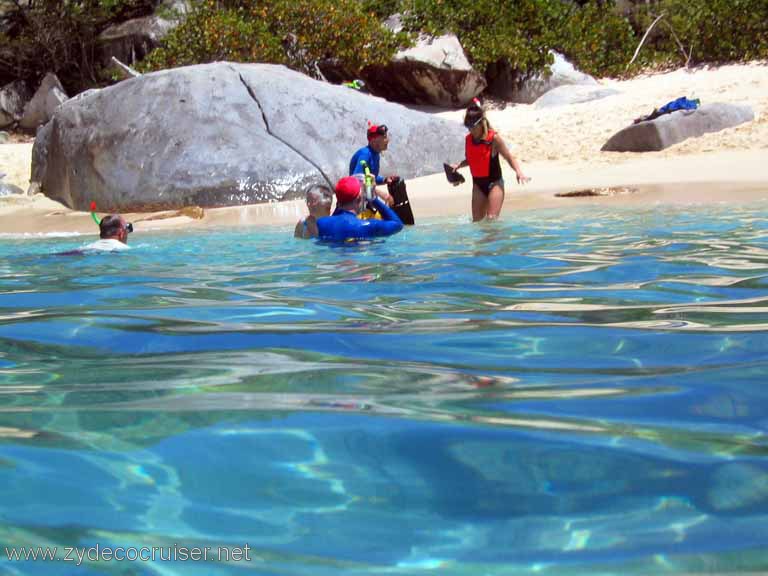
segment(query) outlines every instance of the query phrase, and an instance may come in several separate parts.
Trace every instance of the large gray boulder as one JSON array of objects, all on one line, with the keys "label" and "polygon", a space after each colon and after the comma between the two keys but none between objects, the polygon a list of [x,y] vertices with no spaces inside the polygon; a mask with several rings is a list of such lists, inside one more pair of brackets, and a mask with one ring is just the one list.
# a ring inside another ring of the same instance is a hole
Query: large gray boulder
[{"label": "large gray boulder", "polygon": [[13,125],[22,119],[25,105],[31,96],[24,81],[14,81],[0,88],[0,128],[5,128]]},{"label": "large gray boulder", "polygon": [[69,99],[56,75],[52,73],[48,73],[43,79],[40,86],[30,101],[25,105],[23,116],[20,122],[20,126],[28,130],[34,130],[38,127],[48,122],[59,105]]},{"label": "large gray boulder", "polygon": [[605,151],[632,152],[659,151],[692,137],[699,137],[706,133],[719,131],[754,120],[754,113],[751,106],[722,103],[711,103],[692,111],[678,111],[663,115],[653,120],[641,122],[627,127],[612,136],[601,149]]},{"label": "large gray boulder", "polygon": [[366,144],[365,134],[368,121],[387,124],[391,130],[390,148],[382,157],[382,173],[394,173],[409,178],[442,171],[442,162],[463,157],[463,131],[461,125],[344,88],[313,80],[279,65],[215,63],[145,74],[101,90],[89,91],[63,104],[34,142],[32,176],[46,195],[76,209],[87,209],[93,199],[101,210],[142,211],[197,205],[208,207],[284,200],[302,197],[308,187],[319,184],[332,186],[338,178],[347,175],[349,160],[356,149]]},{"label": "large gray boulder", "polygon": [[388,64],[381,66],[369,66],[360,75],[373,93],[393,101],[453,107],[463,106],[485,89],[486,82],[483,76],[472,68],[460,43],[455,35],[446,35],[438,37],[421,37],[414,47],[398,52]]},{"label": "large gray boulder", "polygon": [[529,104],[534,102],[542,96],[552,90],[561,86],[580,85],[593,86],[598,83],[593,77],[577,70],[563,55],[552,51],[553,62],[547,69],[542,72],[531,75],[520,75],[509,63],[501,62],[489,67],[487,76],[489,80],[488,91],[495,96],[511,102]]}]

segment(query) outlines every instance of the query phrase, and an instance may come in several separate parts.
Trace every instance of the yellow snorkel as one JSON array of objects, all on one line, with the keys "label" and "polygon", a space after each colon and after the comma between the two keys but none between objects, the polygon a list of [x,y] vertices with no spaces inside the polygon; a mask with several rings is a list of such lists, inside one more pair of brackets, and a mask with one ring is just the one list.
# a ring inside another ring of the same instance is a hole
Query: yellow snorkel
[{"label": "yellow snorkel", "polygon": [[362,160],[360,163],[364,170],[365,197],[366,201],[366,207],[358,215],[358,219],[377,219],[381,220],[381,215],[369,207],[369,203],[375,198],[375,178],[371,172],[369,167],[366,161]]}]

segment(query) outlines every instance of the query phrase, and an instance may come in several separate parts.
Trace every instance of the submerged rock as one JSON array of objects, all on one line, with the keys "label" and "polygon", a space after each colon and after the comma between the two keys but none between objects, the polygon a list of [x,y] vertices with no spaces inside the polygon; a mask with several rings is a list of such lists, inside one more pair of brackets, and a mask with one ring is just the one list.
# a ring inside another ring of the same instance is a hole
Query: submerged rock
[{"label": "submerged rock", "polygon": [[464,133],[459,123],[444,120],[338,86],[329,85],[277,65],[214,63],[146,74],[101,90],[90,91],[64,103],[37,137],[33,153],[32,181],[40,183],[44,194],[73,208],[86,210],[93,199],[102,210],[149,211],[196,205],[202,208],[302,198],[306,188],[320,183],[329,186],[348,172],[348,161],[357,148],[365,145],[367,121],[390,126],[390,149],[382,155],[381,171],[410,178],[441,171],[444,161],[462,157]]},{"label": "submerged rock", "polygon": [[718,468],[712,477],[708,493],[708,503],[717,511],[730,511],[747,510],[768,505],[768,473],[756,466],[743,463],[729,463]]}]

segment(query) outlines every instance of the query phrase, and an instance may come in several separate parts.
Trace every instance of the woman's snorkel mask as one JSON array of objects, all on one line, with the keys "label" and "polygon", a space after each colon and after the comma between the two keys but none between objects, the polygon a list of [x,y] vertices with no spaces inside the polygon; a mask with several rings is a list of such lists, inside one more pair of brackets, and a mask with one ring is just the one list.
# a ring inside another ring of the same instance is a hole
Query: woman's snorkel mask
[{"label": "woman's snorkel mask", "polygon": [[[101,220],[96,214],[96,204],[93,200],[90,205],[91,216],[95,223],[101,228]],[[133,224],[127,221],[125,227],[126,233],[133,233]]]}]

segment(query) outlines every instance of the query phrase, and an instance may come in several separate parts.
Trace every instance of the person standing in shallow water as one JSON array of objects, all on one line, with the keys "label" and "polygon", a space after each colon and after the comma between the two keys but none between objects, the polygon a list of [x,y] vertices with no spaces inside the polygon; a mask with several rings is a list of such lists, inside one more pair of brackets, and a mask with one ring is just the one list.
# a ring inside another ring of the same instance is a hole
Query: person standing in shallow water
[{"label": "person standing in shallow water", "polygon": [[452,165],[454,171],[469,165],[473,180],[472,211],[473,222],[485,219],[494,220],[498,218],[503,205],[505,193],[499,156],[503,157],[515,172],[518,183],[523,184],[531,180],[523,172],[518,160],[511,154],[501,136],[491,128],[479,100],[475,98],[465,113],[464,123],[469,131],[465,141],[465,158],[462,162]]},{"label": "person standing in shallow water", "polygon": [[309,211],[309,215],[297,223],[294,232],[294,237],[307,239],[318,237],[317,219],[331,215],[331,207],[333,200],[333,194],[330,189],[320,185],[316,185],[309,188],[306,195],[306,204]]},{"label": "person standing in shallow water", "polygon": [[370,203],[374,205],[383,219],[359,219],[357,216],[366,201],[362,189],[362,185],[359,179],[353,176],[348,176],[339,180],[335,187],[337,206],[333,215],[318,219],[317,224],[320,239],[325,241],[342,242],[375,238],[389,236],[402,230],[403,224],[398,215],[379,198],[375,197]]},{"label": "person standing in shallow water", "polygon": [[[387,150],[389,143],[389,134],[387,126],[382,124],[378,125],[369,123],[366,135],[367,135],[368,145],[357,150],[351,158],[349,168],[349,177],[358,174],[364,175],[367,167],[370,171],[374,178],[376,186],[387,184],[398,178],[395,174],[386,177],[379,175],[380,167],[380,155]],[[376,195],[380,197],[387,205],[391,206],[395,203],[389,192],[382,190],[376,190]]]}]

